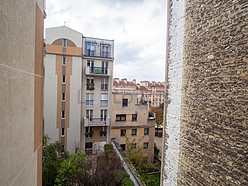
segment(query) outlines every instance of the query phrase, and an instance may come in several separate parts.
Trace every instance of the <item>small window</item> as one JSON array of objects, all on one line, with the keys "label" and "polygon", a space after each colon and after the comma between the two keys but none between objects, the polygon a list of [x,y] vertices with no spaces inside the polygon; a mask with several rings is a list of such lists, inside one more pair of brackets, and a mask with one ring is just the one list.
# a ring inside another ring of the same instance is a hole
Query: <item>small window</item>
[{"label": "small window", "polygon": [[63,47],[66,47],[66,39],[63,39]]},{"label": "small window", "polygon": [[126,121],[126,115],[124,114],[117,114],[116,116],[116,120],[117,122],[120,121]]},{"label": "small window", "polygon": [[101,94],[101,107],[107,107],[108,105],[108,94]]},{"label": "small window", "polygon": [[94,97],[93,99],[94,95],[95,94],[86,94],[86,106],[93,106],[94,104]]},{"label": "small window", "polygon": [[65,101],[65,93],[62,93],[62,101]]},{"label": "small window", "polygon": [[144,142],[143,147],[145,149],[149,148],[148,147],[148,142]]},{"label": "small window", "polygon": [[125,150],[125,146],[127,145],[123,144],[120,144],[120,148],[121,147],[124,152]]},{"label": "small window", "polygon": [[136,136],[137,134],[137,129],[132,129],[132,136]]},{"label": "small window", "polygon": [[64,55],[62,59],[64,59],[62,61],[62,65],[65,66],[66,66],[66,57]]},{"label": "small window", "polygon": [[124,99],[123,98],[122,103],[123,108],[124,106],[128,106],[128,99]]},{"label": "small window", "polygon": [[92,138],[93,134],[93,128],[91,127],[86,127],[86,131],[85,134],[86,138]]},{"label": "small window", "polygon": [[132,114],[132,122],[136,122],[137,120],[137,114]]},{"label": "small window", "polygon": [[144,135],[149,135],[149,128],[144,128]]},{"label": "small window", "polygon": [[64,137],[65,135],[65,129],[63,127],[61,130],[61,137]]},{"label": "small window", "polygon": [[65,111],[63,109],[62,114],[62,119],[65,119]]},{"label": "small window", "polygon": [[85,144],[85,149],[92,149],[93,145],[93,143],[92,142],[88,142],[86,143]]},{"label": "small window", "polygon": [[127,136],[126,135],[126,129],[121,129],[121,137]]},{"label": "small window", "polygon": [[100,137],[105,138],[106,138],[107,134],[107,127],[105,126],[103,127],[101,127],[100,132]]},{"label": "small window", "polygon": [[62,83],[65,84],[66,82],[66,76],[64,75],[62,75]]}]

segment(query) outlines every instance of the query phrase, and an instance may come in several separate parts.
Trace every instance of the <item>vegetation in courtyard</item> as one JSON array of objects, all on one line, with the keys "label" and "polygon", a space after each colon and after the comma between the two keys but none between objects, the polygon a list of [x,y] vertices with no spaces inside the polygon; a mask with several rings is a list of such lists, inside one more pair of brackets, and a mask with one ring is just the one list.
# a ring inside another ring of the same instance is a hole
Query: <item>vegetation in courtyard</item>
[{"label": "vegetation in courtyard", "polygon": [[[43,138],[43,185],[47,186],[54,185],[60,186],[69,185],[90,185],[94,186],[103,185],[121,185],[128,186],[133,184],[128,175],[122,166],[121,162],[119,158],[114,151],[112,145],[104,145],[105,152],[99,152],[96,154],[91,154],[87,155],[81,151],[79,151],[75,154],[68,156],[66,152],[64,152],[61,144],[57,142],[49,144],[49,139],[46,135]],[[59,155],[63,154],[63,156]]]},{"label": "vegetation in courtyard", "polygon": [[164,107],[164,103],[163,103],[158,107],[151,107],[151,112],[154,112],[156,115],[156,124],[158,128],[161,127],[162,127],[163,123],[163,117]]}]

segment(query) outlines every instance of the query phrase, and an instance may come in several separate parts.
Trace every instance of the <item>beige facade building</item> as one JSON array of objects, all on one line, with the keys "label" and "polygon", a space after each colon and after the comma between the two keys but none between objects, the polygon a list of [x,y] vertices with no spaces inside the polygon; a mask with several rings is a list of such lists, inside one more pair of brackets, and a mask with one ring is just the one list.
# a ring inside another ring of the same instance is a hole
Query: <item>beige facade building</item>
[{"label": "beige facade building", "polygon": [[133,94],[129,94],[113,93],[112,100],[112,110],[111,138],[114,138],[116,141],[122,148],[124,151],[126,148],[126,137],[130,138],[130,141],[135,140],[136,145],[148,150],[149,158],[152,162],[154,154],[154,142],[155,126],[155,122],[154,118],[149,120],[148,115],[148,105],[141,102],[142,101],[138,95]]},{"label": "beige facade building", "polygon": [[164,99],[165,83],[163,82],[159,82],[151,81],[153,82],[147,81],[142,81],[139,83],[138,84],[134,78],[132,81],[129,81],[125,78],[120,80],[119,78],[114,78],[113,81],[113,92],[120,93],[124,93],[137,94],[143,101],[144,102],[148,102],[150,106],[157,107],[159,107],[163,102],[164,104]]},{"label": "beige facade building", "polygon": [[0,12],[1,16],[0,33],[0,49],[1,51],[0,56],[1,60],[0,65],[0,87],[1,91],[0,98],[0,114],[1,118],[0,125],[0,146],[1,150],[0,157],[0,185],[5,186],[13,185],[24,186],[31,186],[42,185],[42,132],[43,98],[43,26],[45,14],[44,9],[44,4],[43,0],[38,0],[16,1],[10,0],[0,2]]},{"label": "beige facade building", "polygon": [[112,78],[114,41],[85,37],[80,33],[65,26],[46,29],[46,54],[44,58],[45,67],[44,114],[44,133],[48,135],[54,141],[59,141],[69,153],[74,153],[76,149],[89,150],[101,148],[110,140],[110,120],[111,106]]}]

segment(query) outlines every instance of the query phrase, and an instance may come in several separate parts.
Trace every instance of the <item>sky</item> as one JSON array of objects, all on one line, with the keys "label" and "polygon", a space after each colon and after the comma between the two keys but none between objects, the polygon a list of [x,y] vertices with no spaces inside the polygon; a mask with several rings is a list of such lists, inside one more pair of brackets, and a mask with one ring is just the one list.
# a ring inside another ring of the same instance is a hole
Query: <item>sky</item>
[{"label": "sky", "polygon": [[166,44],[165,40],[166,20],[166,0],[46,0],[46,12],[47,16],[45,20],[45,28],[56,27],[65,25],[81,33],[86,37],[93,37],[114,40],[114,78],[117,77],[121,79],[126,78],[129,80],[135,79],[139,82],[144,80],[153,81],[164,81],[165,77],[165,56]]}]

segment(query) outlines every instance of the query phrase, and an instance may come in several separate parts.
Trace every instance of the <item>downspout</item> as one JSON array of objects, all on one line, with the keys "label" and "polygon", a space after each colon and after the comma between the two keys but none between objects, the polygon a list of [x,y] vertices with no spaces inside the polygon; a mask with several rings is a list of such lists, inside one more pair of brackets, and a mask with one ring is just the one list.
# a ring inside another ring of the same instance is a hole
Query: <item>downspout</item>
[{"label": "downspout", "polygon": [[166,15],[166,50],[165,69],[165,86],[164,109],[163,129],[162,147],[161,158],[161,170],[160,185],[162,186],[163,181],[164,169],[164,162],[165,142],[165,138],[166,118],[168,103],[168,69],[169,51],[169,9],[170,11],[169,5],[169,1],[171,0],[166,0],[167,4]]}]

